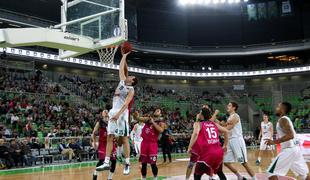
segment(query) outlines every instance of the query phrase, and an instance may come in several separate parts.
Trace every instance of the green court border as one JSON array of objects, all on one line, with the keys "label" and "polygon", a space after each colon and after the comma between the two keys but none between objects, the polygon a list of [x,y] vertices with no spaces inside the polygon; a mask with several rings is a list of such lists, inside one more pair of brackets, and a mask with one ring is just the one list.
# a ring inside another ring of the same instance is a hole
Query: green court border
[{"label": "green court border", "polygon": [[[0,174],[1,176],[6,175],[10,175],[25,174],[42,172],[51,171],[58,171],[66,169],[75,168],[94,167],[96,166],[97,162],[98,161],[89,161],[85,162],[78,163],[64,164],[58,164],[43,166],[39,166],[23,168],[14,169],[4,170],[0,170]],[[189,156],[185,153],[175,153],[171,154],[173,158],[183,158]],[[135,163],[139,160],[136,158],[131,158],[131,162]],[[158,159],[163,159],[163,155],[161,153],[158,157]],[[164,179],[167,177],[160,177],[158,179]]]}]

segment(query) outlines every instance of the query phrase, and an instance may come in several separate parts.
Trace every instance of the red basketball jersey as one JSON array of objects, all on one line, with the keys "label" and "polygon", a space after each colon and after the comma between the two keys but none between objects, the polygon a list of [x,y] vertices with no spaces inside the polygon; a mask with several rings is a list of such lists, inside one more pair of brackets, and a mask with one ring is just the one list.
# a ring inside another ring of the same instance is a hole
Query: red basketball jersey
[{"label": "red basketball jersey", "polygon": [[217,151],[220,149],[222,149],[221,146],[220,142],[218,129],[214,122],[208,121],[202,121],[204,122],[200,122],[200,126],[201,126],[199,134],[196,143],[199,144],[200,150],[200,156],[202,156],[205,154],[212,154],[213,151]]},{"label": "red basketball jersey", "polygon": [[101,120],[99,123],[99,144],[103,143],[104,145],[104,147],[107,141],[107,123]]},{"label": "red basketball jersey", "polygon": [[160,133],[153,127],[151,123],[145,123],[145,124],[142,130],[141,136],[143,139],[143,141],[148,142],[156,142],[156,143],[158,142],[158,138]]}]

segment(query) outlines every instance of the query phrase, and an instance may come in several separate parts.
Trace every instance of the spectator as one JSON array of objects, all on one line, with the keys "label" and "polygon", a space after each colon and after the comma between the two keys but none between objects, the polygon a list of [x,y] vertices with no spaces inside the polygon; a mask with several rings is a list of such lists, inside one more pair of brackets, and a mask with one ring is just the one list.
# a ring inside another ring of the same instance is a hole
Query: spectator
[{"label": "spectator", "polygon": [[59,150],[62,155],[64,155],[68,156],[68,161],[71,162],[73,157],[75,156],[73,149],[69,148],[66,144],[66,139],[63,138],[62,141],[63,142],[59,144]]},{"label": "spectator", "polygon": [[10,145],[10,152],[14,161],[15,165],[15,167],[18,167],[20,163],[21,165],[22,163],[22,155],[21,148],[19,144],[16,140],[17,139],[12,139]]},{"label": "spectator", "polygon": [[82,155],[81,157],[82,153],[82,148],[79,144],[78,142],[77,144],[77,139],[71,139],[73,140],[69,140],[69,144],[68,147],[72,149],[73,149],[74,153],[78,158],[77,161],[80,162],[82,161]]},{"label": "spectator", "polygon": [[11,123],[13,127],[16,127],[16,125],[19,120],[19,117],[15,114],[17,113],[13,113],[13,115],[11,117]]},{"label": "spectator", "polygon": [[6,144],[5,143],[4,139],[0,139],[0,159],[3,159],[4,161],[4,165],[5,163],[6,168],[11,168],[13,164],[13,160],[11,156],[11,154],[8,147],[4,145]]},{"label": "spectator", "polygon": [[172,140],[172,136],[169,133],[168,129],[165,129],[162,134],[161,138],[161,142],[163,154],[164,161],[163,163],[167,162],[166,161],[166,155],[168,156],[169,162],[170,163],[172,162],[171,155],[171,146],[173,142]]},{"label": "spectator", "polygon": [[34,163],[32,162],[35,162],[35,158],[32,154],[31,152],[30,145],[27,139],[24,139],[21,145],[22,154],[23,158],[23,162],[28,166],[30,166]]}]

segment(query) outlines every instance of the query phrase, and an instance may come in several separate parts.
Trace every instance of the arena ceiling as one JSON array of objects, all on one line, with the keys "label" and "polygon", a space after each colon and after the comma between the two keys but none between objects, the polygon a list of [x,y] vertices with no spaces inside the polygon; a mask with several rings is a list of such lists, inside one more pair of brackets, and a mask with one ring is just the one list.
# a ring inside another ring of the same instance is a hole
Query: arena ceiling
[{"label": "arena ceiling", "polygon": [[[298,56],[302,64],[309,63],[309,50],[297,50],[278,53],[262,53],[259,55],[237,55],[233,56],[227,55],[218,56],[214,57],[210,56],[186,56],[182,53],[196,49],[212,48],[217,49],[233,47],[243,48],[250,45],[263,43],[271,45],[278,42],[288,41],[303,42],[304,39],[310,39],[310,1],[305,1],[291,0],[291,12],[286,14],[281,11],[281,5],[282,1],[269,0],[262,1],[254,0],[250,0],[246,3],[231,5],[192,7],[180,6],[177,0],[126,0],[126,17],[129,21],[129,37],[131,41],[136,43],[141,48],[131,55],[131,62],[138,65],[142,64],[147,67],[159,64],[177,64],[179,67],[185,65],[200,68],[212,66],[214,68],[225,65],[232,65],[241,64],[247,67],[254,64],[263,64],[272,65],[274,62],[267,58],[271,55],[279,56],[284,55],[289,55]],[[51,24],[59,24],[61,0],[27,0],[27,3],[21,3],[20,0],[11,0],[9,1],[0,1],[0,8],[43,20]],[[265,7],[266,14],[261,17],[257,15],[253,20],[249,18],[249,5],[254,5],[256,9]],[[161,50],[176,48],[172,53],[163,53],[144,50],[148,46],[154,48],[154,46]],[[10,27],[13,23],[0,23],[1,28],[6,27]],[[271,4],[277,2],[275,6]]]}]

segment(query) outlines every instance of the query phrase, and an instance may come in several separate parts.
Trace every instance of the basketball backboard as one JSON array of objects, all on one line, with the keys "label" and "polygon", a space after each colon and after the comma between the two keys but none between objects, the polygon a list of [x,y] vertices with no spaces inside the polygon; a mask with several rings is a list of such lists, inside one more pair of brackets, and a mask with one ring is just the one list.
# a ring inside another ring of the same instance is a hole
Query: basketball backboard
[{"label": "basketball backboard", "polygon": [[60,49],[59,54],[60,58],[70,58],[100,49],[113,46],[118,45],[127,40],[127,22],[124,15],[124,0],[75,0],[71,1],[65,0],[61,0],[63,4],[61,8],[61,23],[50,28],[31,28],[9,29],[0,29],[0,47],[6,47],[29,46],[36,45]]}]

